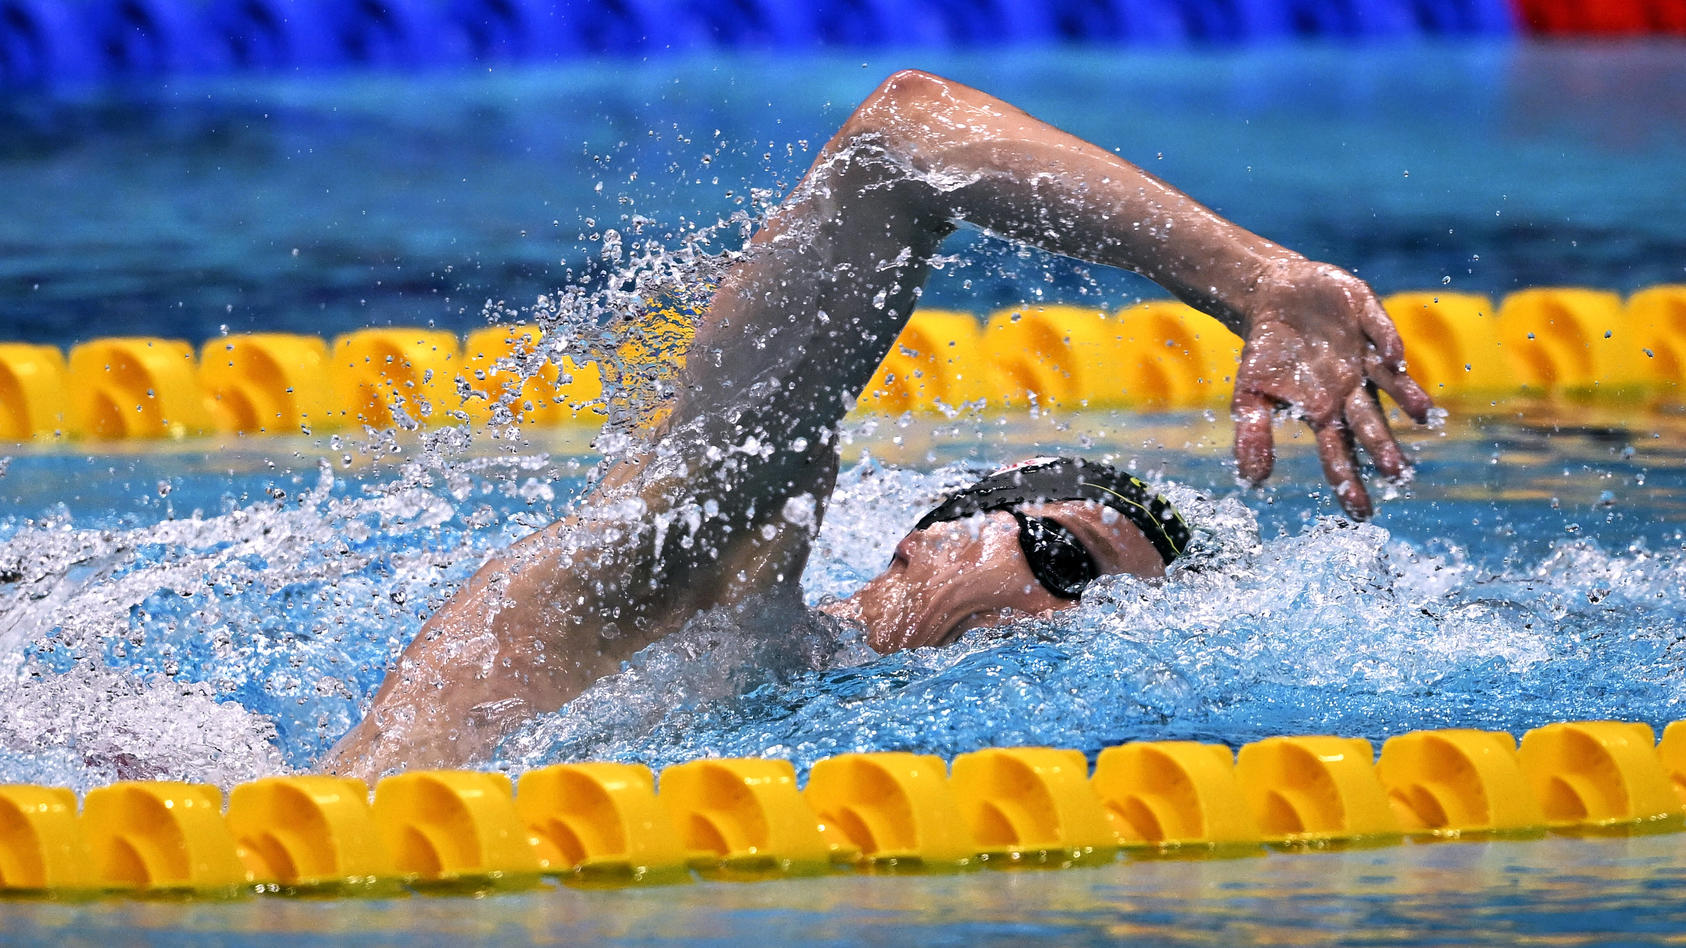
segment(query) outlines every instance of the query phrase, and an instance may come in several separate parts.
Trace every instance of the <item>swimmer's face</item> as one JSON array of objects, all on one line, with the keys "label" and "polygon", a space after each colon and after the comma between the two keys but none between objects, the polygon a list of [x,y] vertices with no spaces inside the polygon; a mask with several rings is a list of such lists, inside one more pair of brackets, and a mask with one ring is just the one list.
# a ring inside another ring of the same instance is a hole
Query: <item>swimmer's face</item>
[{"label": "swimmer's face", "polygon": [[[997,511],[937,524],[909,533],[897,546],[888,568],[831,611],[858,619],[868,628],[868,642],[879,652],[949,643],[969,629],[998,625],[1026,615],[1040,615],[1071,608],[1078,601],[1053,594],[1035,577],[1019,541],[1019,526],[1011,512]],[[1129,573],[1145,576],[1163,576],[1163,559],[1140,529],[1112,508],[1086,501],[1023,505],[1017,510],[1027,517],[1046,517],[1072,533],[1102,574]]]}]

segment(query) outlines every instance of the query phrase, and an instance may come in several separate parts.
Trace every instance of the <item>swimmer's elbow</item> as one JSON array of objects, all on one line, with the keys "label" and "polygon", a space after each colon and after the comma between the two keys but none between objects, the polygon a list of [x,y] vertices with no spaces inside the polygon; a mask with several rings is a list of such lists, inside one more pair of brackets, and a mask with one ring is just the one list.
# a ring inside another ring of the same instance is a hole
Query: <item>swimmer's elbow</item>
[{"label": "swimmer's elbow", "polygon": [[917,116],[931,103],[939,101],[950,94],[953,83],[931,73],[916,69],[902,69],[891,74],[864,100],[851,118],[847,130],[856,133],[882,133],[899,128],[912,117]]},{"label": "swimmer's elbow", "polygon": [[923,70],[910,68],[898,70],[887,77],[870,96],[868,102],[879,101],[889,103],[912,104],[929,101],[944,94],[951,85],[949,81]]}]

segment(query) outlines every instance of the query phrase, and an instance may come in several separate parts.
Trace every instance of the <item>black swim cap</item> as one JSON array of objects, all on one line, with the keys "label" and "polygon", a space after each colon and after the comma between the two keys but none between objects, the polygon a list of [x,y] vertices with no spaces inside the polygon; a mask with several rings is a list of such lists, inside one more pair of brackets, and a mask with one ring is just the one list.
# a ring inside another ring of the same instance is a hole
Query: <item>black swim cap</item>
[{"label": "black swim cap", "polygon": [[951,496],[920,519],[914,529],[919,531],[937,523],[960,519],[977,513],[1012,509],[1021,505],[1080,500],[1093,501],[1115,509],[1140,528],[1168,565],[1187,549],[1191,529],[1172,505],[1139,479],[1104,463],[1077,458],[1036,458],[998,470]]}]

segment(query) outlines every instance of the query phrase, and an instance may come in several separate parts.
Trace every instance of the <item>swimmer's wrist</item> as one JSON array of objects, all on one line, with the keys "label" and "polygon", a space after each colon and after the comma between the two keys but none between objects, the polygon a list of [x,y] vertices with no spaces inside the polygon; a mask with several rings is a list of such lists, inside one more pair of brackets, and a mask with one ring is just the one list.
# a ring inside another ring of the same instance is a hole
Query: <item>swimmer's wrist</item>
[{"label": "swimmer's wrist", "polygon": [[1234,286],[1227,288],[1215,287],[1219,312],[1211,314],[1244,340],[1250,333],[1259,304],[1271,288],[1293,282],[1295,272],[1309,262],[1302,254],[1271,244],[1267,249],[1248,249],[1246,261],[1238,264],[1239,278]]}]

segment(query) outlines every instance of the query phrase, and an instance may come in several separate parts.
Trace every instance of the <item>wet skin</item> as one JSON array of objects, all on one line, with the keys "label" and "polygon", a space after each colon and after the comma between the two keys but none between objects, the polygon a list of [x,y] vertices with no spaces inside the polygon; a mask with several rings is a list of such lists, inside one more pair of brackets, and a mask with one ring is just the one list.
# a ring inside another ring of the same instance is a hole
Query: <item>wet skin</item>
[{"label": "wet skin", "polygon": [[[459,765],[490,753],[502,736],[537,713],[554,711],[638,651],[702,611],[770,601],[800,608],[798,583],[836,481],[836,429],[911,315],[942,240],[960,221],[1079,260],[1141,272],[1246,340],[1232,402],[1238,472],[1253,483],[1271,473],[1273,417],[1282,408],[1314,429],[1325,475],[1346,511],[1361,519],[1372,511],[1356,460],[1361,445],[1381,475],[1400,476],[1408,467],[1376,397],[1383,390],[1413,419],[1425,421],[1432,402],[1406,372],[1402,342],[1373,292],[1360,279],[1251,234],[1114,154],[1046,124],[980,91],[917,70],[895,73],[861,104],[733,263],[696,331],[671,412],[643,450],[607,460],[592,493],[575,513],[496,555],[427,622],[384,681],[367,715],[322,762],[326,769],[369,777],[394,768]],[[907,539],[903,558],[840,609],[857,611],[880,649],[927,644],[1011,610],[1055,608],[1012,572],[1021,557],[1007,530],[979,529],[976,550],[963,555],[952,524]],[[962,587],[987,576],[990,584],[974,595]]]},{"label": "wet skin", "polygon": [[[879,652],[949,644],[968,630],[1003,624],[1027,616],[1045,615],[1075,607],[1079,601],[1054,595],[1035,578],[1019,543],[1019,527],[1009,512],[995,511],[910,532],[897,546],[887,569],[846,599],[822,606],[820,610],[864,625],[870,645]],[[1018,509],[1027,516],[1046,516],[1073,532],[1103,575],[1125,573],[1154,577],[1165,575],[1162,557],[1139,528],[1111,508],[1089,502],[1069,501],[1045,504],[1027,504]]]}]

